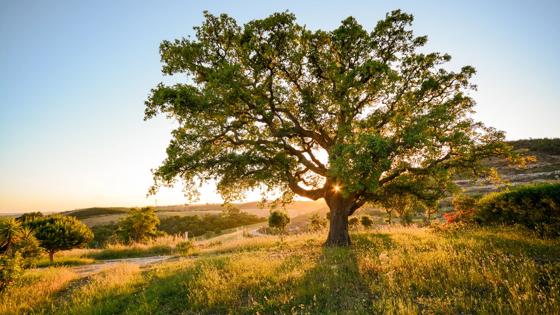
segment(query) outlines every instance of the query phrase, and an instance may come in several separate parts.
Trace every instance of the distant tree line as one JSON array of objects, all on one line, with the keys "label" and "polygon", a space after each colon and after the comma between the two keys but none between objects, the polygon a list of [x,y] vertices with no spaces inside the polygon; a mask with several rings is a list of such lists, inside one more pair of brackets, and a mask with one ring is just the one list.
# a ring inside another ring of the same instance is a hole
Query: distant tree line
[{"label": "distant tree line", "polygon": [[207,234],[216,234],[228,229],[261,222],[267,219],[253,215],[237,211],[228,211],[218,215],[192,216],[173,216],[162,218],[158,218],[153,208],[145,208],[143,209],[133,209],[127,216],[116,223],[96,226],[92,227],[95,235],[93,241],[89,244],[93,247],[101,247],[110,242],[121,242],[125,243],[136,242],[142,242],[163,234],[176,235],[188,232],[190,236],[199,236]]},{"label": "distant tree line", "polygon": [[174,216],[161,219],[160,228],[163,231],[169,234],[182,234],[188,231],[189,235],[196,236],[204,235],[208,232],[220,233],[223,230],[234,228],[241,226],[253,224],[266,221],[266,218],[264,218],[241,212],[230,212],[222,215],[188,216]]}]

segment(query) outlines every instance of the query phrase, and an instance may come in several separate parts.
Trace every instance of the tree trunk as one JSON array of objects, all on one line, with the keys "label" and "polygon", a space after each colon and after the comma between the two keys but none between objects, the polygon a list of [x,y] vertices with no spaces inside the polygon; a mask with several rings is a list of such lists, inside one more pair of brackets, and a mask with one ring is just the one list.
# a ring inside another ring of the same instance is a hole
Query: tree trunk
[{"label": "tree trunk", "polygon": [[53,251],[49,251],[49,259],[51,263],[54,261],[54,253]]},{"label": "tree trunk", "polygon": [[331,213],[329,231],[328,237],[325,245],[330,246],[350,246],[351,244],[348,229],[348,216],[343,209],[330,208]]},{"label": "tree trunk", "polygon": [[326,202],[330,209],[330,222],[328,238],[325,244],[327,246],[350,246],[351,244],[348,229],[348,217],[351,209],[354,204],[355,199],[350,197],[345,197],[338,191],[331,190],[324,197]]}]

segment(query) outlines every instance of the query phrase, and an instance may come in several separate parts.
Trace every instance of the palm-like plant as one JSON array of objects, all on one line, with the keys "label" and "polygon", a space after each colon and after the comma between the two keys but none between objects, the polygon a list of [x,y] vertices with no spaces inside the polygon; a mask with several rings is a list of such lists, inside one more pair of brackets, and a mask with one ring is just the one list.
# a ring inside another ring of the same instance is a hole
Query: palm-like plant
[{"label": "palm-like plant", "polygon": [[11,251],[14,245],[20,241],[23,236],[23,232],[22,227],[19,222],[12,218],[11,218],[0,221],[0,252],[7,253]]}]

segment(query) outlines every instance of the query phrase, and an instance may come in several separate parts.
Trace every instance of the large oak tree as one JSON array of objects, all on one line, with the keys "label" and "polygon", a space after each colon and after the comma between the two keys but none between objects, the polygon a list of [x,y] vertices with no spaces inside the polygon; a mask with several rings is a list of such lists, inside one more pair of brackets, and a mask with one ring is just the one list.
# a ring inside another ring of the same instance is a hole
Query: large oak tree
[{"label": "large oak tree", "polygon": [[469,82],[475,71],[470,65],[453,72],[444,66],[451,59],[448,54],[420,52],[427,41],[426,36],[415,36],[411,30],[412,16],[397,10],[388,14],[369,32],[352,17],[346,19],[333,31],[311,30],[297,23],[294,14],[284,12],[240,25],[227,15],[214,16],[206,12],[203,24],[195,29],[195,37],[162,42],[160,48],[164,75],[185,74],[185,82],[171,86],[162,84],[153,89],[146,103],[146,120],[162,113],[177,121],[165,160],[154,172],[154,191],[161,185],[171,185],[178,179],[184,182],[189,193],[196,193],[197,183],[215,180],[219,191],[227,200],[234,199],[255,188],[263,188],[283,192],[284,198],[289,199],[295,194],[315,200],[324,198],[331,212],[327,245],[349,245],[348,217],[366,202],[377,202],[393,193],[405,193],[421,199],[433,200],[451,187],[454,174],[470,171],[478,176],[487,171],[480,161],[490,156],[508,154],[509,149],[503,142],[504,134],[471,119],[475,103],[468,93],[475,87]]}]

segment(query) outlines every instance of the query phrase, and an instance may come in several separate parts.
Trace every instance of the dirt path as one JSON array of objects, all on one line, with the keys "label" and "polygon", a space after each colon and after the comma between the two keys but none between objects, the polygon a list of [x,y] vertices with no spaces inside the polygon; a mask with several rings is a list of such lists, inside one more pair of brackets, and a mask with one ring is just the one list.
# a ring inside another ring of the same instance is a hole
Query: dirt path
[{"label": "dirt path", "polygon": [[120,263],[130,263],[139,265],[140,267],[144,267],[153,264],[162,262],[169,259],[174,256],[152,256],[150,257],[128,258],[120,259],[104,260],[94,264],[72,267],[72,270],[76,272],[79,276],[83,277],[91,275],[101,271],[105,269]]}]

